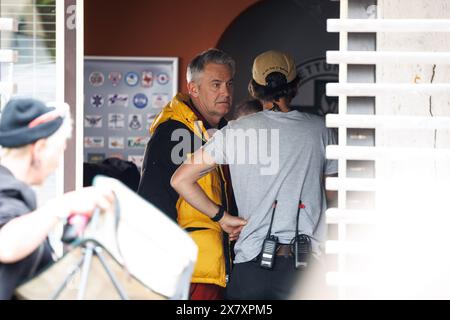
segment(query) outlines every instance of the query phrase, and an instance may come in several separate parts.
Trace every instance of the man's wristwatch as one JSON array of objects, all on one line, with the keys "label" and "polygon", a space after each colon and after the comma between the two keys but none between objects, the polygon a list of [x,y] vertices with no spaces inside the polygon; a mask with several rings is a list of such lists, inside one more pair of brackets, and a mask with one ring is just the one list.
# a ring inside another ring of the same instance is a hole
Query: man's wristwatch
[{"label": "man's wristwatch", "polygon": [[213,217],[211,219],[212,221],[217,222],[223,217],[225,212],[225,208],[223,206],[219,206],[219,210],[217,214]]}]

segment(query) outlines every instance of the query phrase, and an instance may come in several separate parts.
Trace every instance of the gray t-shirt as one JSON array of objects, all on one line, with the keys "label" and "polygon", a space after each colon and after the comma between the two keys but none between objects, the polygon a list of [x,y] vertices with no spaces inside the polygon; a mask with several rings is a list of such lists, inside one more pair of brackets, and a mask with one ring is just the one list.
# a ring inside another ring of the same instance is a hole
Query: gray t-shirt
[{"label": "gray t-shirt", "polygon": [[333,131],[325,127],[324,118],[296,111],[284,113],[266,110],[231,122],[212,137],[203,149],[214,158],[216,163],[229,163],[232,183],[240,217],[247,219],[247,224],[243,229],[235,246],[235,263],[247,262],[259,254],[268,231],[272,214],[274,200],[278,201],[271,233],[279,238],[280,243],[289,244],[295,235],[298,203],[300,199],[305,207],[301,209],[299,220],[299,232],[312,236],[313,253],[319,257],[322,251],[319,247],[325,239],[326,233],[325,213],[326,207],[326,199],[322,181],[323,176],[338,173],[337,161],[325,159],[325,149],[328,144],[336,144],[336,136]]}]

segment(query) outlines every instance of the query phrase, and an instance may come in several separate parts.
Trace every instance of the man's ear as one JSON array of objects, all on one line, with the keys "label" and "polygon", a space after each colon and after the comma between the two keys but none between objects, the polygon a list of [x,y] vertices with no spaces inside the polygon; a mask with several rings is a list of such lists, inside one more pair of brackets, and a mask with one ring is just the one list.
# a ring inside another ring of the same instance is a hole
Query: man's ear
[{"label": "man's ear", "polygon": [[46,146],[47,142],[47,140],[45,139],[38,139],[33,145],[33,156],[36,156],[42,153]]},{"label": "man's ear", "polygon": [[199,96],[198,84],[193,81],[192,81],[188,83],[187,86],[189,94],[190,95],[196,98]]},{"label": "man's ear", "polygon": [[33,145],[32,143],[31,153],[32,157],[31,158],[31,165],[35,167],[40,167],[41,161],[44,151],[46,147],[47,141],[46,139],[38,139]]}]

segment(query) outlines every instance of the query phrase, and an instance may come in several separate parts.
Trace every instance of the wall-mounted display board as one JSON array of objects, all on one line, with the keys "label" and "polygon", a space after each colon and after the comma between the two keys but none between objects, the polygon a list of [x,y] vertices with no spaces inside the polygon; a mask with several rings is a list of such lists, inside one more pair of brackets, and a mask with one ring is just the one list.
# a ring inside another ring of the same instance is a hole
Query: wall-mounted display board
[{"label": "wall-mounted display board", "polygon": [[84,70],[84,161],[92,163],[100,162],[109,157],[115,157],[134,162],[140,170],[142,163],[146,145],[150,137],[149,126],[155,117],[177,92],[178,76],[178,58],[136,57],[101,57],[85,56]]}]

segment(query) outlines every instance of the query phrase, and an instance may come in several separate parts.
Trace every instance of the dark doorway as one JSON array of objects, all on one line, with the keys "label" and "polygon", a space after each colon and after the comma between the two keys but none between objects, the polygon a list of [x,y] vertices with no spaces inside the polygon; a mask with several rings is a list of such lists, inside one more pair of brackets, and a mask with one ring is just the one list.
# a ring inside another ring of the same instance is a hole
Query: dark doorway
[{"label": "dark doorway", "polygon": [[339,38],[337,33],[326,33],[326,20],[330,18],[339,18],[339,2],[327,0],[262,0],[245,11],[234,20],[224,33],[219,41],[217,46],[233,56],[237,63],[237,72],[235,80],[235,102],[239,102],[248,96],[247,88],[251,75],[252,62],[255,56],[267,50],[275,49],[287,52],[293,55],[297,63],[297,70],[301,79],[299,93],[293,103],[296,107],[305,111],[321,114],[337,112],[337,99],[325,97],[325,82],[338,82],[338,65],[327,65],[325,60],[326,50],[339,50]]}]

